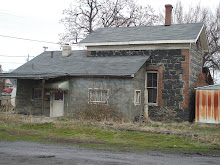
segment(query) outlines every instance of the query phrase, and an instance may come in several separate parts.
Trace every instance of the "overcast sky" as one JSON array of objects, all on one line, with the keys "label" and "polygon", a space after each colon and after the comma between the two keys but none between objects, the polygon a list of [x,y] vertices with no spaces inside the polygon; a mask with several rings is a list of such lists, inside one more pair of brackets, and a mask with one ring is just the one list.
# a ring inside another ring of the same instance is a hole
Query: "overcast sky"
[{"label": "overcast sky", "polygon": [[[8,71],[10,69],[15,69],[26,62],[28,55],[30,56],[30,60],[34,56],[36,56],[43,52],[43,47],[45,46],[49,48],[48,50],[60,50],[60,45],[55,44],[40,42],[27,41],[13,38],[13,37],[29,39],[34,40],[45,41],[57,43],[59,40],[58,34],[63,32],[63,25],[58,23],[62,17],[62,13],[63,9],[68,8],[69,4],[74,2],[74,0],[8,0],[0,0],[0,43],[1,47],[0,52],[0,63],[2,66],[4,71]],[[143,5],[150,4],[156,11],[163,10],[165,4],[175,4],[176,0],[138,0],[138,4],[139,3]],[[200,2],[202,6],[208,6],[214,11],[219,3],[219,0],[182,0],[182,4],[185,6],[194,5]]]}]

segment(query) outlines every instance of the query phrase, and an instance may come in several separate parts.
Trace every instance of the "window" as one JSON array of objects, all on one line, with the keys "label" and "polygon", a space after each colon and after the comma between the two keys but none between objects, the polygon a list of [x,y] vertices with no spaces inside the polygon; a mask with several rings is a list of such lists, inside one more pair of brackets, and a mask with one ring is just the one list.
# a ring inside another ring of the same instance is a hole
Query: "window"
[{"label": "window", "polygon": [[55,92],[55,100],[63,100],[63,92],[57,91],[59,92]]},{"label": "window", "polygon": [[135,90],[134,101],[135,106],[136,105],[140,105],[141,103],[141,90]]},{"label": "window", "polygon": [[106,89],[93,88],[89,88],[89,93],[88,91],[89,97],[88,95],[89,99],[89,103],[95,104],[98,103],[107,104],[108,102],[108,90]]},{"label": "window", "polygon": [[149,71],[147,72],[146,81],[146,87],[148,91],[148,103],[151,104],[157,104],[158,88],[158,74],[157,72]]},{"label": "window", "polygon": [[42,97],[42,89],[40,88],[34,88],[33,97],[35,99],[41,99]]}]

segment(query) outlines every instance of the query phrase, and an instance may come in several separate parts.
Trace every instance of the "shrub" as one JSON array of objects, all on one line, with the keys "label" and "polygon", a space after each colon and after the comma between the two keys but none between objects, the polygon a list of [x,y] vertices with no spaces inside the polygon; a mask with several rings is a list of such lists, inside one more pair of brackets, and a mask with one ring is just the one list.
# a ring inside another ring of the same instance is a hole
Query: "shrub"
[{"label": "shrub", "polygon": [[86,106],[75,111],[74,116],[79,119],[85,120],[89,120],[104,121],[104,120],[111,121],[109,120],[116,121],[121,121],[122,119],[122,113],[117,111],[117,109],[116,107],[112,105],[96,104],[86,104]]}]

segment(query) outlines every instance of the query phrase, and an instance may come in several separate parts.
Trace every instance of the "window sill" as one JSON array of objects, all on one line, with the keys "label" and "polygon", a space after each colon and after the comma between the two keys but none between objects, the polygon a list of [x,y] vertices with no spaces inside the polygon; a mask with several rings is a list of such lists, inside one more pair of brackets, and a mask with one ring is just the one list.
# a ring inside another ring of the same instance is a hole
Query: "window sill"
[{"label": "window sill", "polygon": [[156,103],[148,103],[148,106],[158,106],[158,104]]}]

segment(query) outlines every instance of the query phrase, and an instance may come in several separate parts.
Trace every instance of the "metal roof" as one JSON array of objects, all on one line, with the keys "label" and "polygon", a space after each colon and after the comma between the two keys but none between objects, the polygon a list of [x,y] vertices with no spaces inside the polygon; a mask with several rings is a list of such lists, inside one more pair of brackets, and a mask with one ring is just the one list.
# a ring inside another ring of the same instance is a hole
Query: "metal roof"
[{"label": "metal roof", "polygon": [[200,87],[194,88],[197,90],[220,90],[220,84],[215,84],[217,85],[212,85]]},{"label": "metal roof", "polygon": [[96,43],[103,44],[101,43],[122,42],[129,42],[134,43],[138,41],[149,41],[149,43],[153,42],[154,43],[153,41],[161,41],[165,42],[165,41],[169,43],[169,41],[193,41],[197,40],[203,28],[203,23],[192,23],[188,24],[173,24],[169,26],[160,25],[158,26],[150,26],[128,27],[118,27],[102,28],[98,29],[92,33],[79,43],[85,45]]},{"label": "metal roof", "polygon": [[66,57],[62,57],[62,51],[48,51],[44,52],[30,61],[26,63],[12,72],[7,74],[1,74],[0,77],[21,78],[42,78],[50,77],[73,76],[127,76],[131,76],[136,73],[147,60],[150,56],[122,56],[100,57],[87,57],[87,51],[81,50],[73,50],[70,56]]}]

